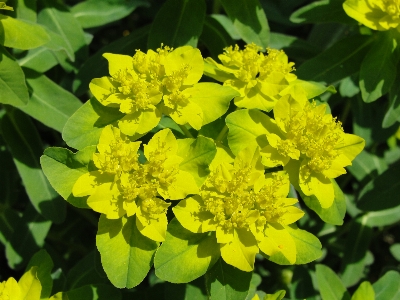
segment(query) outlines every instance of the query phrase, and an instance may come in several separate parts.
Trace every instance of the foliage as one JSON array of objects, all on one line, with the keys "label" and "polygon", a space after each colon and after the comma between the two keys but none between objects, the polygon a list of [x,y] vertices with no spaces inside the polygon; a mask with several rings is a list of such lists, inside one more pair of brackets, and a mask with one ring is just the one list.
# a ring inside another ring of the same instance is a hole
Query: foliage
[{"label": "foliage", "polygon": [[400,217],[399,187],[400,141],[399,77],[400,7],[397,0],[377,1],[370,5],[366,0],[281,1],[263,0],[170,0],[162,1],[122,0],[11,0],[0,4],[0,152],[2,187],[0,191],[0,247],[3,257],[0,274],[0,298],[13,299],[238,299],[396,299],[400,297],[399,272],[400,246],[398,228]]}]

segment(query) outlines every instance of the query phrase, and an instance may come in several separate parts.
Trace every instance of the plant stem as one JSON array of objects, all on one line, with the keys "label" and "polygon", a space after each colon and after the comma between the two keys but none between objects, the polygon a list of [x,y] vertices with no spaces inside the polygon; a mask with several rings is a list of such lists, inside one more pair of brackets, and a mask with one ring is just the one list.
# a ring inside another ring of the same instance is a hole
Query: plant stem
[{"label": "plant stem", "polygon": [[186,127],[185,125],[180,125],[178,124],[181,129],[186,136],[186,137],[190,138],[194,138],[193,136]]},{"label": "plant stem", "polygon": [[222,143],[222,141],[225,137],[228,131],[228,128],[226,124],[225,124],[223,128],[215,140],[215,143]]}]

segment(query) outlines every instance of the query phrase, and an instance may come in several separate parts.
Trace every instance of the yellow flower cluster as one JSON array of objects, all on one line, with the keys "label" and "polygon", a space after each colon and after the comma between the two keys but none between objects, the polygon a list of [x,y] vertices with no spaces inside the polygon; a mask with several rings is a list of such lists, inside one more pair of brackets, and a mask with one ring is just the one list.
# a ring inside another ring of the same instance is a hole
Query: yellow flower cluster
[{"label": "yellow flower cluster", "polygon": [[262,149],[261,154],[263,158],[262,163],[268,167],[274,167],[281,164],[290,175],[291,182],[306,195],[315,195],[324,209],[332,205],[334,198],[334,191],[330,178],[335,178],[346,173],[344,167],[350,165],[352,161],[364,147],[364,140],[355,135],[345,134],[341,125],[331,114],[326,114],[326,108],[324,104],[317,106],[315,102],[310,103],[305,97],[302,101],[297,101],[288,95],[281,98],[277,103],[274,109],[274,115],[277,126],[276,133],[267,133],[269,145]]},{"label": "yellow flower cluster", "polygon": [[257,108],[266,111],[270,111],[280,97],[281,92],[297,79],[296,75],[291,73],[294,69],[294,63],[288,61],[287,55],[281,50],[271,49],[267,49],[267,56],[260,52],[262,48],[254,44],[247,44],[244,50],[240,50],[238,46],[225,48],[224,53],[218,56],[222,64],[218,63],[211,58],[206,58],[204,74],[224,83],[224,85],[230,86],[238,91],[241,95],[235,98],[235,103],[237,107],[252,108]]},{"label": "yellow flower cluster", "polygon": [[203,74],[204,64],[200,51],[190,46],[184,46],[174,50],[168,47],[160,48],[156,51],[148,50],[146,54],[139,50],[132,56],[107,53],[103,55],[109,62],[109,72],[111,76],[93,79],[90,85],[91,92],[103,105],[111,107],[118,107],[126,116],[119,120],[118,125],[122,132],[128,135],[143,134],[154,128],[160,120],[162,113],[171,117],[176,122],[181,125],[188,123],[199,130],[202,125],[203,113],[200,107],[190,101],[191,93],[187,89],[197,84]]},{"label": "yellow flower cluster", "polygon": [[[241,151],[236,158],[233,165],[228,163],[220,163],[212,172],[201,188],[199,196],[192,197],[181,201],[173,210],[180,223],[187,229],[193,232],[202,232],[215,231],[217,240],[220,245],[222,258],[228,263],[246,271],[251,271],[253,267],[255,254],[260,250],[269,255],[280,251],[291,263],[295,263],[296,251],[293,241],[285,231],[285,226],[294,223],[305,214],[293,205],[299,201],[293,198],[286,198],[289,191],[289,179],[286,173],[282,172],[264,175],[264,167],[261,163],[261,158],[258,148],[254,149],[250,147]],[[246,249],[243,257],[233,255],[240,244],[246,244]],[[279,236],[285,237],[286,241],[282,240]]]},{"label": "yellow flower cluster", "polygon": [[154,135],[148,144],[144,146],[144,154],[147,160],[144,164],[138,162],[138,153],[140,142],[133,142],[116,127],[108,126],[103,129],[97,149],[98,153],[93,153],[93,162],[98,169],[84,174],[78,179],[73,188],[73,194],[78,197],[89,196],[87,203],[93,210],[104,214],[110,219],[117,219],[126,214],[128,217],[137,214],[136,223],[142,234],[156,241],[164,241],[167,224],[166,211],[170,204],[164,201],[168,199],[173,200],[181,199],[192,193],[197,193],[198,189],[193,177],[188,173],[179,169],[182,158],[176,155],[177,149],[177,141],[169,129],[163,130]]}]

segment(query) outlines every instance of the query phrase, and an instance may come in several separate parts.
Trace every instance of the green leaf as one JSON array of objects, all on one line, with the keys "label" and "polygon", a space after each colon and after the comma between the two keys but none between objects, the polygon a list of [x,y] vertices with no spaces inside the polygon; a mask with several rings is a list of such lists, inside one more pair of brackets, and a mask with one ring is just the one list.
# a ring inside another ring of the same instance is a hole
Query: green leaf
[{"label": "green leaf", "polygon": [[[96,259],[97,257],[101,257],[96,248],[94,250],[87,255],[83,258],[75,265],[70,269],[67,275],[66,285],[66,289],[69,290],[75,289],[79,287],[92,284],[107,283],[108,281],[107,277],[103,270],[100,262],[100,258]],[[102,271],[100,274],[98,270]]]},{"label": "green leaf", "polygon": [[67,295],[67,300],[107,300],[111,299],[120,300],[121,298],[121,294],[119,290],[109,285],[101,284],[94,285],[88,285],[72,290],[63,293]]},{"label": "green leaf", "polygon": [[58,62],[52,51],[51,51],[44,47],[40,47],[27,51],[24,56],[18,58],[18,64],[22,67],[31,69],[40,73],[43,73],[47,71],[58,64]]},{"label": "green leaf", "polygon": [[399,59],[400,52],[398,48],[396,37],[393,35],[394,31],[387,31],[385,32],[379,32],[378,38],[372,46],[362,62],[359,77],[359,82],[363,101],[367,103],[375,101],[383,95],[387,93],[394,82],[397,70],[396,66]]},{"label": "green leaf", "polygon": [[19,107],[27,104],[29,100],[28,90],[26,86],[24,74],[22,70],[15,61],[13,57],[0,45],[0,88],[1,94],[0,103],[8,104]]},{"label": "green leaf", "polygon": [[357,97],[351,101],[351,109],[353,117],[353,133],[361,137],[365,140],[365,147],[368,148],[375,144],[386,142],[387,139],[395,133],[398,127],[394,125],[388,128],[382,128],[381,124],[387,109],[385,105],[383,105],[378,101],[371,103],[367,105],[362,101],[361,97]]},{"label": "green leaf", "polygon": [[363,281],[365,282],[362,282],[353,295],[351,299],[352,300],[375,300],[375,293],[373,289],[371,284],[367,281]]},{"label": "green leaf", "polygon": [[52,260],[50,256],[46,250],[42,249],[34,255],[29,262],[27,267],[24,269],[26,273],[30,268],[35,266],[38,267],[36,275],[40,282],[42,287],[41,294],[41,299],[44,299],[50,297],[53,285],[53,280],[51,276],[51,272],[54,265]]},{"label": "green leaf", "polygon": [[217,152],[215,144],[213,140],[199,135],[195,141],[189,145],[191,147],[184,152],[179,154],[183,159],[179,167],[181,170],[189,172],[194,178],[198,186],[201,186],[209,173],[208,167],[214,158]]},{"label": "green leaf", "polygon": [[261,276],[256,273],[253,272],[252,274],[252,278],[251,279],[248,293],[246,297],[246,300],[250,300],[256,295],[257,287],[261,284],[262,280]]},{"label": "green leaf", "polygon": [[375,292],[375,300],[395,300],[399,298],[400,296],[400,275],[398,272],[394,271],[389,271],[377,281],[373,284],[373,288]]},{"label": "green leaf", "polygon": [[240,36],[247,44],[254,43],[263,48],[269,47],[269,35],[270,31],[266,15],[258,0],[219,0],[227,14],[232,21]]},{"label": "green leaf", "polygon": [[292,58],[302,61],[310,59],[317,55],[319,51],[315,46],[308,42],[304,40],[297,37],[280,33],[271,32],[270,37],[270,47],[276,49],[280,49],[284,50],[287,55]]},{"label": "green leaf", "polygon": [[28,86],[32,91],[31,98],[27,105],[21,108],[21,110],[49,127],[61,132],[68,119],[82,104],[78,98],[52,81],[44,75],[33,71],[26,70],[25,73],[26,73]]},{"label": "green leaf", "polygon": [[202,33],[200,37],[200,41],[204,43],[209,51],[211,52],[211,56],[215,59],[221,54],[224,48],[234,44],[233,40],[229,34],[221,24],[214,18],[210,16],[206,16]]},{"label": "green leaf", "polygon": [[319,82],[323,82],[326,84],[332,84],[359,71],[363,58],[368,50],[368,46],[372,41],[369,37],[363,36],[353,36],[344,39],[338,42],[328,49],[315,57],[307,61],[297,68],[296,75],[303,80],[310,80]]},{"label": "green leaf", "polygon": [[235,97],[240,95],[237,91],[232,88],[227,86],[223,86],[219,84],[215,83],[203,82],[205,83],[199,83],[190,88],[189,88],[184,91],[190,91],[191,96],[190,100],[196,104],[202,109],[203,113],[203,125],[209,124],[225,114],[229,107],[231,100]]},{"label": "green leaf", "polygon": [[312,278],[311,270],[306,266],[296,266],[294,269],[290,287],[290,294],[293,298],[298,299],[316,299],[314,298],[317,294],[314,288]]},{"label": "green leaf", "polygon": [[16,0],[15,2],[16,8],[15,6],[16,15],[18,19],[21,19],[36,23],[37,19],[37,13],[36,15],[37,5],[37,1],[35,0]]},{"label": "green leaf", "polygon": [[117,108],[106,107],[99,103],[95,98],[92,98],[83,105],[69,118],[64,127],[62,134],[64,140],[69,146],[79,150],[91,145],[97,145],[102,129],[107,125],[112,124],[116,124],[116,122],[124,116]]},{"label": "green leaf", "polygon": [[45,220],[42,216],[38,214],[32,206],[29,206],[24,212],[23,216],[14,229],[14,234],[6,245],[5,252],[8,264],[12,269],[19,269],[26,265],[32,256],[43,247],[45,239],[51,226],[51,221]]},{"label": "green leaf", "polygon": [[73,205],[80,208],[89,208],[86,202],[86,197],[74,197],[72,194],[72,189],[75,183],[80,176],[88,172],[89,172],[89,163],[92,159],[93,154],[96,150],[96,146],[89,146],[74,154],[69,149],[53,147],[46,149],[40,159],[40,162],[44,173],[55,190],[67,201]]},{"label": "green leaf", "polygon": [[252,272],[245,272],[238,269],[224,262],[224,261],[221,257],[210,270],[205,274],[206,280],[207,290],[210,291],[210,295],[211,299],[228,300],[244,300],[247,296],[252,276]]},{"label": "green leaf", "polygon": [[323,300],[350,300],[350,296],[345,287],[337,275],[328,267],[324,265],[318,264],[316,267],[316,277],[320,293]]},{"label": "green leaf", "polygon": [[[399,177],[400,179],[400,162],[397,162],[389,167],[389,169],[371,181],[361,190],[357,204],[357,207],[362,210],[371,211],[380,211],[386,209],[392,208],[400,205],[400,200],[398,196],[398,192],[400,184]],[[380,198],[383,201],[379,201]]]},{"label": "green leaf", "polygon": [[345,247],[342,260],[342,274],[341,278],[345,286],[349,287],[355,285],[364,275],[364,268],[366,263],[366,259],[367,253],[372,236],[372,228],[367,224],[368,218],[366,215],[355,220],[352,224],[349,231],[345,245],[353,245],[350,247]]},{"label": "green leaf", "polygon": [[108,62],[102,55],[106,53],[124,54],[133,56],[135,53],[135,49],[140,49],[144,50],[146,46],[149,29],[149,26],[145,26],[136,30],[127,36],[119,39],[102,48],[92,56],[84,62],[74,80],[73,87],[75,94],[81,95],[88,91],[90,81],[94,78],[99,78],[108,74]]},{"label": "green leaf", "polygon": [[50,38],[45,29],[38,25],[34,23],[28,21],[16,19],[0,14],[0,44],[7,47],[20,49],[25,50],[36,48],[47,43],[50,39]]},{"label": "green leaf", "polygon": [[153,256],[157,248],[158,244],[144,236],[140,233],[135,224],[136,216],[114,220],[107,219],[104,215],[100,215],[98,230],[96,238],[96,244],[101,256],[101,261],[108,278],[115,287],[122,288],[132,288],[142,282],[151,268],[153,261]]},{"label": "green leaf", "polygon": [[331,207],[325,209],[321,207],[320,203],[316,197],[312,195],[310,196],[306,196],[302,194],[302,198],[307,206],[315,212],[316,212],[321,219],[326,223],[336,225],[342,225],[346,212],[346,203],[344,195],[342,191],[334,179],[331,179],[332,183],[334,187],[334,192],[335,196],[334,201]]},{"label": "green leaf", "polygon": [[[393,84],[389,91],[389,107],[385,115],[383,120],[382,125],[383,128],[387,128],[391,126],[397,122],[400,122],[400,85],[396,84]],[[400,64],[398,64],[396,73],[397,75],[395,82],[400,82]]]},{"label": "green leaf", "polygon": [[289,233],[292,237],[295,243],[296,247],[296,260],[295,264],[305,264],[320,258],[322,254],[321,250],[322,246],[320,242],[317,237],[310,233],[304,230],[299,229],[296,225],[292,224],[293,225],[285,226],[285,228]]},{"label": "green leaf", "polygon": [[83,28],[89,28],[101,26],[118,20],[123,18],[127,16],[133,12],[137,7],[142,6],[146,6],[150,5],[147,2],[139,0],[118,0],[114,1],[102,0],[91,0],[87,1],[81,2],[71,8],[71,12],[73,15],[79,22]]},{"label": "green leaf", "polygon": [[383,159],[364,150],[352,161],[352,165],[347,167],[350,172],[358,181],[362,181],[365,177],[366,178],[372,179],[384,172],[388,167],[384,159]]},{"label": "green leaf", "polygon": [[[241,38],[236,28],[233,23],[226,15],[222,14],[213,14],[209,16],[214,19],[220,23],[229,35],[233,40],[240,40]],[[230,44],[233,45],[233,44],[234,43]]]},{"label": "green leaf", "polygon": [[393,256],[396,260],[400,261],[400,243],[397,243],[390,246],[390,251]]},{"label": "green leaf", "polygon": [[229,147],[235,155],[244,148],[250,146],[254,147],[258,145],[261,149],[269,144],[266,135],[268,132],[275,133],[279,133],[279,129],[273,120],[261,111],[253,109],[254,110],[242,109],[229,114],[226,118],[226,123],[229,129],[228,138]]},{"label": "green leaf", "polygon": [[14,162],[22,179],[23,184],[31,202],[37,211],[46,218],[56,223],[62,223],[65,218],[65,204],[54,189],[51,186],[40,167],[39,158],[43,150],[39,135],[35,127],[30,118],[18,110],[10,109],[5,117],[3,117],[1,124],[4,138],[13,156]]},{"label": "green leaf", "polygon": [[[42,4],[43,8],[38,15],[38,23],[44,25],[49,30],[60,36],[64,41],[65,50],[68,54],[68,56],[60,52],[54,52],[58,60],[63,67],[73,71],[76,67],[84,62],[87,57],[87,46],[84,33],[79,23],[69,11],[68,8],[59,2],[51,0],[41,0],[38,2]],[[67,62],[68,57],[75,57],[75,65],[71,65],[71,63]]]},{"label": "green leaf", "polygon": [[313,2],[295,11],[290,17],[290,21],[294,23],[317,23],[336,22],[341,23],[356,24],[356,22],[346,14],[343,8],[343,0],[323,0],[319,1]]},{"label": "green leaf", "polygon": [[396,206],[396,207],[388,209],[370,212],[364,215],[368,218],[367,221],[367,225],[371,227],[377,227],[391,225],[397,223],[400,219],[400,206]]},{"label": "green leaf", "polygon": [[215,234],[205,233],[193,233],[182,227],[175,217],[168,225],[166,240],[157,251],[154,262],[156,271],[155,271],[158,278],[174,283],[184,283],[189,282],[205,274],[216,262],[220,256],[220,248],[215,236]]},{"label": "green leaf", "polygon": [[198,39],[201,34],[206,11],[206,6],[204,0],[167,0],[160,9],[153,21],[148,40],[148,49],[157,49],[163,44],[174,48],[185,45],[197,46]]}]

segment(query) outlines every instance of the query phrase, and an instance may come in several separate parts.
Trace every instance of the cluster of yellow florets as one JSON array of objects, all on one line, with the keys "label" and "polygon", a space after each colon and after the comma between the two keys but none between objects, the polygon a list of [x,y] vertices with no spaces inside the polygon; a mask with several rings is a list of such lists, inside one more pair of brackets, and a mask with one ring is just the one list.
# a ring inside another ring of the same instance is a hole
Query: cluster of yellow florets
[{"label": "cluster of yellow florets", "polygon": [[[333,160],[337,158],[340,152],[340,145],[343,141],[344,132],[340,122],[338,122],[330,115],[325,115],[325,104],[317,108],[315,103],[306,102],[303,110],[296,112],[287,119],[285,126],[287,133],[287,140],[284,141],[286,145],[293,147],[292,150],[297,149],[303,155],[309,159],[307,165],[315,172],[321,172],[330,168]],[[284,148],[281,154],[285,154],[290,150]],[[281,146],[280,150],[284,147]]]}]

